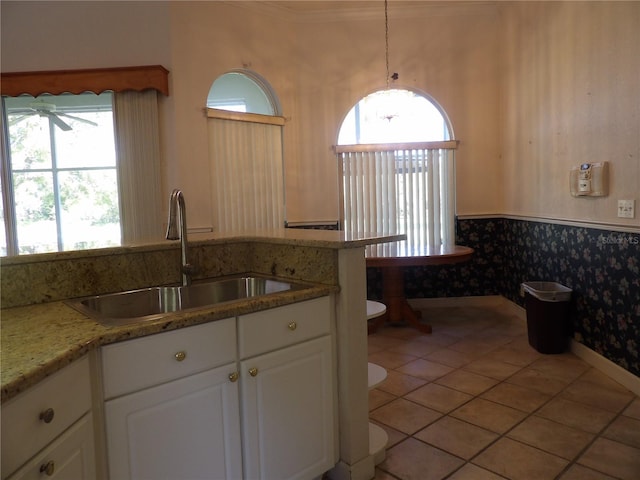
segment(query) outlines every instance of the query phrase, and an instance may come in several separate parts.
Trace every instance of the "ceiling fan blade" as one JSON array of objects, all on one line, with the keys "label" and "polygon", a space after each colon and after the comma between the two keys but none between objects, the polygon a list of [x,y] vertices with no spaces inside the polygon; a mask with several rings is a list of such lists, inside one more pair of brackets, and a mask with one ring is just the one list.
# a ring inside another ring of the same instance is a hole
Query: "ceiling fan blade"
[{"label": "ceiling fan blade", "polygon": [[13,126],[31,116],[32,115],[27,114],[23,114],[25,115],[18,116],[11,119],[8,123],[9,126]]},{"label": "ceiling fan blade", "polygon": [[84,123],[94,126],[98,126],[98,124],[97,123],[90,120],[84,118],[71,115],[64,113],[59,112],[55,115],[62,116]]},{"label": "ceiling fan blade", "polygon": [[59,127],[61,130],[66,131],[70,131],[72,128],[68,124],[58,117],[58,115],[51,113],[47,113],[47,114],[55,125]]}]

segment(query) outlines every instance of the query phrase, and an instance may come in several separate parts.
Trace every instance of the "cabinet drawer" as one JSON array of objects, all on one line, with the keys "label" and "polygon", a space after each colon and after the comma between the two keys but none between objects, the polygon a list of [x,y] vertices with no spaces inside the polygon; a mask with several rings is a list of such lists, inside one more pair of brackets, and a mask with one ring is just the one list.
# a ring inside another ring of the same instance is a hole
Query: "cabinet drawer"
[{"label": "cabinet drawer", "polygon": [[89,361],[84,357],[45,379],[27,391],[14,398],[2,406],[2,475],[11,473],[91,409],[91,395]]},{"label": "cabinet drawer", "polygon": [[235,360],[236,350],[235,318],[229,318],[200,325],[140,338],[106,346],[101,348],[103,373],[104,397],[108,399],[212,368]]},{"label": "cabinet drawer", "polygon": [[242,316],[238,318],[239,344],[239,354],[242,359],[304,341],[330,332],[331,306],[330,297],[323,297],[311,300]]},{"label": "cabinet drawer", "polygon": [[41,480],[45,478],[65,480],[65,479],[84,480],[91,480],[96,478],[92,414],[86,414],[69,429],[34,457],[24,466],[8,479],[11,480]]}]

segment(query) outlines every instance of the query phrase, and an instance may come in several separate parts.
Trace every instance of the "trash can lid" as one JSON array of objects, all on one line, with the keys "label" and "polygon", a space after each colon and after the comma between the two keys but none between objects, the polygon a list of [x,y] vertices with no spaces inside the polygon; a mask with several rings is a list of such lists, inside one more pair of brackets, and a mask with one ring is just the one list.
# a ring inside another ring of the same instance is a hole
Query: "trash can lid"
[{"label": "trash can lid", "polygon": [[572,289],[561,284],[554,282],[533,281],[531,282],[523,282],[522,287],[526,292],[543,301],[556,302],[565,301],[569,301],[571,297]]}]

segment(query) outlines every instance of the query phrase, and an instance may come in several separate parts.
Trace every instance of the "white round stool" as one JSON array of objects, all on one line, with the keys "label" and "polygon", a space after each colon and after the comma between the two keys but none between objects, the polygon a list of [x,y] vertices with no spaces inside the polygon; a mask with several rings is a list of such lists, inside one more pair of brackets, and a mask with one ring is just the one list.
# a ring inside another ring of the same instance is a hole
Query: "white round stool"
[{"label": "white round stool", "polygon": [[[369,452],[374,458],[374,464],[377,465],[385,459],[386,455],[385,449],[388,442],[388,436],[385,430],[378,426],[370,422],[369,425]],[[384,381],[387,376],[387,370],[376,364],[368,362],[368,386],[369,390],[373,389]],[[379,302],[367,300],[367,320],[378,317],[386,313],[386,306]]]}]

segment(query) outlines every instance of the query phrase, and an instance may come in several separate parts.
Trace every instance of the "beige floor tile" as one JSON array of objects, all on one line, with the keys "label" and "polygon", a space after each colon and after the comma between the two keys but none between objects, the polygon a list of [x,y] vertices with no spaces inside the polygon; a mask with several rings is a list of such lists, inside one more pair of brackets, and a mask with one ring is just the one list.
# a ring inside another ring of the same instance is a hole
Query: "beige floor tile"
[{"label": "beige floor tile", "polygon": [[404,396],[405,398],[443,413],[447,413],[462,405],[473,398],[474,396],[433,383],[429,383]]},{"label": "beige floor tile", "polygon": [[514,429],[507,433],[507,436],[513,439],[569,460],[573,460],[591,441],[595,435],[576,429],[575,429],[541,417],[531,416],[515,427]]},{"label": "beige floor tile", "polygon": [[531,480],[554,479],[569,463],[563,459],[507,438],[501,438],[474,459],[472,463],[487,469],[512,480]]},{"label": "beige floor tile", "polygon": [[396,369],[398,372],[431,381],[435,380],[453,371],[453,368],[434,362],[422,359],[417,359],[406,364]]},{"label": "beige floor tile", "polygon": [[394,369],[411,362],[419,357],[395,352],[388,350],[384,350],[368,355],[368,357],[370,362],[375,363],[387,369]]},{"label": "beige floor tile", "polygon": [[526,414],[518,410],[479,398],[477,398],[456,409],[449,415],[497,433],[504,433],[525,418]]},{"label": "beige floor tile", "polygon": [[378,389],[374,389],[369,391],[368,395],[369,401],[369,411],[373,410],[396,399],[396,396]]},{"label": "beige floor tile", "polygon": [[553,378],[557,378],[568,384],[579,377],[589,370],[590,366],[574,355],[570,353],[556,355],[545,355],[540,358],[529,365],[529,368],[536,370]]},{"label": "beige floor tile", "polygon": [[372,334],[367,337],[369,347],[375,347],[378,349],[387,349],[399,346],[403,344],[403,340],[376,333],[377,334]]},{"label": "beige floor tile", "polygon": [[626,416],[631,417],[635,419],[640,420],[640,398],[636,397],[632,403],[624,410],[623,414]]},{"label": "beige floor tile", "polygon": [[470,463],[468,463],[458,470],[452,476],[448,477],[448,480],[504,480],[504,477],[494,474],[494,473]]},{"label": "beige floor tile", "polygon": [[540,354],[531,348],[526,349],[514,347],[512,343],[507,345],[487,354],[486,357],[519,366],[524,367],[529,365],[540,357]]},{"label": "beige floor tile", "polygon": [[506,383],[500,383],[491,389],[483,393],[480,397],[529,413],[534,411],[553,397],[534,390],[517,385]]},{"label": "beige floor tile", "polygon": [[370,422],[377,425],[381,428],[386,432],[388,436],[388,440],[385,448],[388,449],[395,445],[399,443],[408,437],[407,434],[401,432],[386,425],[374,421]]},{"label": "beige floor tile", "polygon": [[378,468],[376,468],[375,473],[374,479],[372,480],[397,480],[397,477],[392,476],[389,474]]},{"label": "beige floor tile", "polygon": [[462,370],[457,370],[445,376],[437,379],[436,383],[473,395],[477,395],[487,390],[497,384],[497,380],[484,376]]},{"label": "beige floor tile", "polygon": [[399,346],[390,348],[389,351],[405,354],[412,355],[416,357],[422,357],[426,356],[443,348],[442,346],[433,343],[429,343],[420,338],[418,338],[406,342]]},{"label": "beige floor tile", "polygon": [[628,392],[627,388],[615,381],[600,371],[595,368],[590,368],[580,377],[580,381],[584,381],[592,383],[609,389],[616,390],[623,392]]},{"label": "beige floor tile", "polygon": [[383,470],[403,480],[441,480],[461,466],[464,461],[443,451],[430,446],[413,438],[409,438],[387,451],[386,459],[378,466]]},{"label": "beige floor tile", "polygon": [[492,442],[499,437],[497,434],[460,420],[446,416],[413,435],[414,437],[450,453],[468,460],[474,456]]},{"label": "beige floor tile", "polygon": [[578,460],[578,463],[596,470],[624,480],[637,480],[640,476],[640,449],[635,448],[610,440],[603,438],[598,438]]},{"label": "beige floor tile", "polygon": [[577,428],[590,433],[598,433],[612,420],[615,415],[613,413],[561,398],[556,398],[551,401],[539,409],[535,414],[544,418],[546,418],[571,427]]},{"label": "beige floor tile", "polygon": [[394,370],[388,370],[386,379],[377,388],[379,389],[397,396],[402,396],[414,390],[428,382],[426,380],[403,374]]},{"label": "beige floor tile", "polygon": [[368,338],[370,356],[389,371],[387,380],[369,393],[370,418],[388,433],[387,460],[376,469],[376,480],[585,480],[640,479],[640,400],[619,384],[571,353],[542,355],[529,345],[525,322],[518,316],[503,312],[500,307],[429,307],[422,317],[433,326],[433,334],[427,335],[407,326],[385,326]]},{"label": "beige floor tile", "polygon": [[422,337],[426,337],[428,335],[423,333],[418,330],[407,325],[393,325],[387,324],[380,328],[377,333],[387,337],[399,339],[405,341],[409,341],[413,339]]},{"label": "beige floor tile", "polygon": [[521,367],[512,365],[504,362],[485,358],[481,358],[463,367],[463,369],[469,371],[500,380],[503,380],[511,376],[521,369]]},{"label": "beige floor tile", "polygon": [[496,345],[492,343],[488,343],[471,338],[465,338],[449,346],[449,348],[462,352],[477,354],[482,355],[486,354],[498,348],[499,345]]},{"label": "beige floor tile", "polygon": [[639,420],[621,415],[617,418],[612,423],[605,431],[602,436],[640,449],[640,420]]},{"label": "beige floor tile", "polygon": [[578,380],[562,391],[561,396],[568,399],[594,407],[617,413],[623,410],[633,398],[633,393],[626,391],[614,390],[589,382]]},{"label": "beige floor tile", "polygon": [[559,480],[616,480],[615,478],[580,465],[578,464],[574,464],[561,476]]},{"label": "beige floor tile", "polygon": [[459,341],[459,338],[437,330],[435,330],[430,336],[429,340],[428,340],[431,344],[438,345],[441,347],[446,347],[450,345]]},{"label": "beige floor tile", "polygon": [[560,392],[567,386],[567,382],[534,369],[528,367],[521,370],[506,380],[506,382],[537,390],[542,393],[550,395],[554,395]]},{"label": "beige floor tile", "polygon": [[442,348],[424,357],[432,362],[433,361],[456,368],[462,367],[477,358],[477,356],[471,353],[461,352],[447,348]]},{"label": "beige floor tile", "polygon": [[400,398],[375,410],[370,413],[370,418],[377,422],[382,423],[402,432],[408,434],[412,434],[440,418],[443,414],[404,399]]}]

